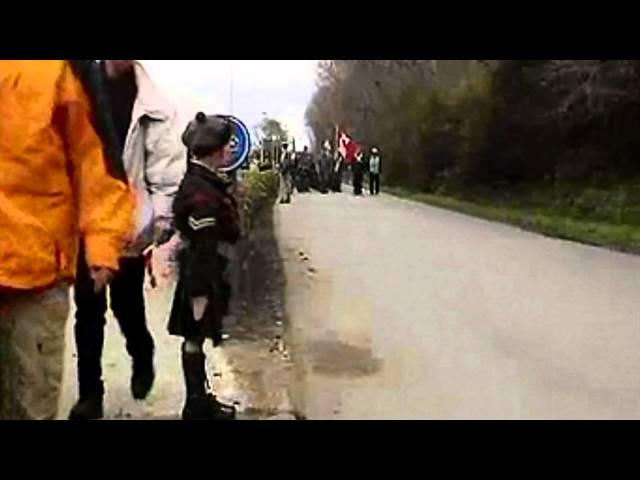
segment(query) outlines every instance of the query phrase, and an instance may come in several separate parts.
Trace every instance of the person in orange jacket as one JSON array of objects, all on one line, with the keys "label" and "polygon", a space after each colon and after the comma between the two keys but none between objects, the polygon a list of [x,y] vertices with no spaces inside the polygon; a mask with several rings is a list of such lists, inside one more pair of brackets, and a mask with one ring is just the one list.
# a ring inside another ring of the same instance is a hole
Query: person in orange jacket
[{"label": "person in orange jacket", "polygon": [[86,247],[85,257],[97,290],[103,289],[118,268],[120,255],[133,229],[133,198],[127,183],[110,175],[102,143],[94,127],[90,100],[70,62],[65,60],[0,60],[0,222],[0,419],[54,419],[57,415],[63,368],[66,323],[69,311],[69,285],[74,281],[79,238],[83,237]]}]

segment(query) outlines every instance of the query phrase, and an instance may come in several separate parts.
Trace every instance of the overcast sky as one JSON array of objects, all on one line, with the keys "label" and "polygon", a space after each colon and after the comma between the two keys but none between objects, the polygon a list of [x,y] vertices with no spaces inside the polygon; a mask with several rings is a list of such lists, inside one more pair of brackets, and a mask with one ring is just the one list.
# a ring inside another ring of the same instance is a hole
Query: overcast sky
[{"label": "overcast sky", "polygon": [[298,148],[309,143],[307,132],[304,122],[304,112],[315,87],[316,60],[143,60],[142,62],[153,79],[173,102],[185,122],[200,110],[208,114],[221,113],[231,113],[243,120],[252,131],[254,126],[260,122],[264,112],[270,117],[275,118],[282,122],[296,138]]}]

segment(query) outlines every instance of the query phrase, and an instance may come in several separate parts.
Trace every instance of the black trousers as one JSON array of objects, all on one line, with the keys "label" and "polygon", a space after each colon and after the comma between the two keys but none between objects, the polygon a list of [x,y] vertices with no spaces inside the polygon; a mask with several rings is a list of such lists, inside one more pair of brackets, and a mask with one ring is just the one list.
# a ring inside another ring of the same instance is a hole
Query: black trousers
[{"label": "black trousers", "polygon": [[364,175],[363,172],[358,170],[354,170],[353,175],[353,190],[355,195],[362,195],[363,180]]},{"label": "black trousers", "polygon": [[[106,289],[98,293],[94,293],[94,285],[89,273],[85,258],[84,249],[81,247],[78,259],[78,268],[74,294],[76,309],[75,336],[77,352],[79,390],[81,397],[104,393],[101,364],[104,339],[105,316],[107,309],[107,296]],[[120,269],[108,288],[110,293],[110,306],[115,317],[126,340],[126,348],[134,363],[134,367],[146,368],[151,366],[153,361],[154,342],[146,324],[144,296],[145,262],[143,256],[120,259]]]},{"label": "black trousers", "polygon": [[380,190],[380,174],[369,173],[369,177],[370,189],[370,194],[375,195],[379,194]]}]

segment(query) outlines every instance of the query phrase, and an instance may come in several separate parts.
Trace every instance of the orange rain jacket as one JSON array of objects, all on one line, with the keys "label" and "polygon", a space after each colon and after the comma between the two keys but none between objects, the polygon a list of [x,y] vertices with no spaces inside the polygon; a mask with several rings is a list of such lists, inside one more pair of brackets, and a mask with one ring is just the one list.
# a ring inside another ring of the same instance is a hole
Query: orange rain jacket
[{"label": "orange rain jacket", "polygon": [[0,288],[30,289],[48,286],[59,281],[70,281],[74,278],[78,241],[81,234],[86,242],[88,265],[117,269],[123,246],[133,229],[133,200],[128,185],[108,175],[101,142],[90,121],[91,109],[86,93],[66,60],[0,60]]}]

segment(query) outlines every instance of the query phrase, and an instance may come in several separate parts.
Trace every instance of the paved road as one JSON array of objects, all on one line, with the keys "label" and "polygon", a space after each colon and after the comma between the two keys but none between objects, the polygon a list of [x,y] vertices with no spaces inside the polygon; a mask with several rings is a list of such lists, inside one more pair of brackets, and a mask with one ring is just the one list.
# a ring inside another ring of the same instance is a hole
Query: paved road
[{"label": "paved road", "polygon": [[400,419],[615,419],[640,418],[640,258],[536,235],[505,226],[387,196],[358,198],[345,194],[295,196],[291,205],[278,206],[276,221],[287,272],[287,302],[298,381],[292,392],[293,406],[309,418]]}]

